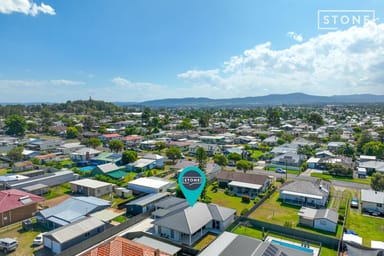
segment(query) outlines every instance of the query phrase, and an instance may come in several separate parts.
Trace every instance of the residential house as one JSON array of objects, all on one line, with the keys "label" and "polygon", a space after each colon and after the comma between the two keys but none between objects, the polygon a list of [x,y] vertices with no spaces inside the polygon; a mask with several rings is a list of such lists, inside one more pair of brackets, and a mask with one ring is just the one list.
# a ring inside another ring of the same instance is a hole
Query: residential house
[{"label": "residential house", "polygon": [[312,157],[307,160],[308,168],[311,169],[320,169],[319,163],[321,159],[321,158]]},{"label": "residential house", "polygon": [[280,146],[275,147],[269,152],[275,155],[282,155],[287,153],[291,153],[293,154],[297,153],[298,149],[298,145],[296,144],[286,143]]},{"label": "residential house", "polygon": [[255,174],[239,172],[220,171],[216,177],[219,183],[219,187],[226,188],[230,191],[232,191],[235,195],[240,196],[246,195],[254,199],[257,195],[266,191],[270,185],[272,181],[268,176],[264,175]]},{"label": "residential house", "polygon": [[[113,240],[105,242],[98,246],[89,250],[79,256],[169,256],[176,255],[180,248],[161,242],[156,240],[156,243],[152,241],[149,245],[145,245],[139,242],[129,240],[125,238],[117,236]],[[172,250],[176,253],[171,254],[164,252],[158,248],[160,243],[165,245],[162,246],[169,250],[169,248],[176,248],[176,250]]]},{"label": "residential house", "polygon": [[91,165],[100,165],[104,164],[111,163],[118,165],[120,165],[122,162],[122,154],[116,153],[103,152],[96,156],[91,158]]},{"label": "residential house", "polygon": [[62,145],[58,149],[61,153],[65,155],[70,154],[77,151],[78,150],[87,147],[84,145],[80,144],[80,142],[74,142],[72,143],[66,143]]},{"label": "residential house", "polygon": [[362,211],[367,212],[380,213],[384,213],[384,192],[369,190],[362,189],[361,192],[361,197]]},{"label": "residential house", "polygon": [[47,185],[41,184],[36,184],[28,186],[22,188],[23,191],[36,195],[41,196],[47,193],[49,188]]},{"label": "residential house", "polygon": [[206,136],[200,136],[199,139],[201,142],[209,144],[224,144],[225,142],[225,137],[220,135],[212,135],[214,136],[208,135],[204,135]]},{"label": "residential house", "polygon": [[297,180],[290,182],[286,183],[281,186],[279,198],[284,202],[290,204],[310,207],[321,208],[326,207],[329,198],[330,190],[330,182],[318,179],[314,182],[301,180]]},{"label": "residential house", "polygon": [[57,161],[61,158],[59,156],[54,153],[50,153],[52,154],[49,154],[39,155],[34,158],[37,159],[39,162],[39,164],[43,164],[48,163],[53,161]]},{"label": "residential house", "polygon": [[295,169],[299,169],[301,165],[305,160],[306,159],[305,155],[301,155],[296,153],[284,153],[286,154],[279,155],[275,157],[271,160],[271,164],[275,167],[288,168]]},{"label": "residential house", "polygon": [[173,141],[169,142],[167,146],[170,147],[174,147],[178,148],[183,152],[187,151],[189,150],[189,146],[193,143],[190,141]]},{"label": "residential house", "polygon": [[131,190],[135,193],[152,193],[165,192],[170,189],[175,187],[176,186],[175,182],[164,179],[157,177],[142,177],[128,182],[127,188]]},{"label": "residential house", "polygon": [[139,147],[142,141],[143,137],[139,135],[128,135],[130,136],[123,137],[122,140],[126,148],[134,148]]},{"label": "residential house", "polygon": [[336,156],[331,152],[327,150],[323,150],[323,151],[316,152],[316,157],[319,158],[332,158]]},{"label": "residential house", "polygon": [[58,254],[67,249],[71,247],[75,246],[79,243],[92,237],[104,231],[105,229],[105,223],[93,217],[87,217],[61,227],[49,232],[43,234],[43,241],[44,247],[50,249],[53,253]]},{"label": "residential house", "polygon": [[13,164],[12,168],[13,172],[21,172],[31,170],[35,168],[35,165],[30,161],[25,161],[21,162],[17,162]]},{"label": "residential house", "polygon": [[41,152],[30,150],[24,149],[22,153],[23,157],[23,159],[31,159],[39,155],[41,155]]},{"label": "residential house", "polygon": [[36,219],[38,223],[49,229],[53,229],[70,224],[78,220],[83,219],[89,214],[97,212],[107,208],[111,206],[111,202],[91,196],[89,197],[79,196],[81,197],[72,197],[55,206],[40,211],[35,214]]},{"label": "residential house", "polygon": [[155,203],[168,196],[167,194],[163,193],[152,193],[127,203],[125,206],[126,206],[126,215],[130,216],[132,215],[136,215],[150,211],[155,209]]},{"label": "residential house", "polygon": [[122,138],[122,136],[120,134],[116,133],[111,133],[109,134],[104,134],[99,137],[100,141],[105,144],[107,144],[109,141],[114,140],[121,140]]},{"label": "residential house", "polygon": [[249,256],[313,256],[314,252],[308,248],[301,248],[297,246],[292,246],[280,244],[279,241],[271,239],[261,240],[247,236],[240,235],[228,232],[224,232],[203,250],[198,256],[235,256],[233,255]]},{"label": "residential house", "polygon": [[0,214],[1,218],[0,223],[0,228],[16,222],[29,218],[31,218],[38,207],[38,203],[42,202],[45,198],[29,193],[15,189],[11,189],[5,190],[0,191]]},{"label": "residential house", "polygon": [[141,158],[132,163],[129,163],[127,166],[128,170],[132,171],[139,172],[156,168],[161,169],[164,167],[164,157],[161,156],[156,154],[146,154]]},{"label": "residential house", "polygon": [[345,146],[347,144],[344,142],[329,142],[327,145],[328,150],[333,152],[337,152],[340,148]]},{"label": "residential house", "polygon": [[331,232],[336,233],[337,229],[338,219],[338,214],[335,210],[329,209],[316,209],[304,207],[302,207],[299,212],[298,214],[299,218],[299,224],[305,225],[315,229]]},{"label": "residential house", "polygon": [[70,154],[70,157],[72,161],[80,163],[87,163],[93,158],[97,156],[101,153],[101,151],[91,148],[82,148]]},{"label": "residential house", "polygon": [[191,245],[204,236],[207,232],[222,233],[234,220],[236,210],[234,209],[223,207],[213,204],[207,204],[198,202],[192,207],[186,205],[184,209],[178,209],[154,221],[155,234],[180,243]]},{"label": "residential house", "polygon": [[273,135],[273,136],[268,137],[263,140],[263,144],[264,143],[270,146],[275,146],[279,143],[277,143],[279,138],[278,137]]},{"label": "residential house", "polygon": [[140,147],[142,148],[140,149],[147,150],[153,150],[157,147],[156,146],[157,141],[155,140],[144,140],[146,141],[142,141]]},{"label": "residential house", "polygon": [[384,173],[384,161],[363,161],[365,162],[360,162],[359,165],[360,168],[364,168],[366,169],[368,174],[372,174],[374,172],[379,172]]},{"label": "residential house", "polygon": [[361,162],[374,161],[378,160],[376,158],[376,156],[362,155],[360,155],[359,160]]},{"label": "residential house", "polygon": [[85,194],[83,195],[99,197],[112,193],[112,184],[110,183],[89,179],[80,179],[82,180],[78,180],[70,182],[71,190],[74,193]]},{"label": "residential house", "polygon": [[207,153],[207,155],[211,157],[212,156],[216,154],[220,154],[222,152],[219,146],[215,144],[198,143],[194,143],[190,145],[189,150],[189,155],[195,155],[196,149],[200,147],[204,149]]},{"label": "residential house", "polygon": [[102,164],[97,166],[92,170],[92,174],[95,175],[101,174],[103,175],[107,175],[109,173],[117,171],[121,169],[121,167],[118,167],[116,164],[112,163],[105,163],[107,164]]},{"label": "residential house", "polygon": [[59,140],[43,140],[37,139],[29,142],[26,146],[29,149],[37,151],[57,151],[57,150],[63,143],[63,141]]}]

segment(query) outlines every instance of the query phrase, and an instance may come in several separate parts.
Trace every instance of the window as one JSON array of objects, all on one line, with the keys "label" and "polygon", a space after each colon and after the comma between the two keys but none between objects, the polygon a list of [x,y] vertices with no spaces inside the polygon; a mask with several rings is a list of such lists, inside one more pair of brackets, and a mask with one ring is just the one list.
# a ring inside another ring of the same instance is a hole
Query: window
[{"label": "window", "polygon": [[382,204],[381,203],[377,203],[377,207],[381,208],[382,206]]},{"label": "window", "polygon": [[173,240],[174,238],[174,230],[171,230],[171,235],[170,235]]}]

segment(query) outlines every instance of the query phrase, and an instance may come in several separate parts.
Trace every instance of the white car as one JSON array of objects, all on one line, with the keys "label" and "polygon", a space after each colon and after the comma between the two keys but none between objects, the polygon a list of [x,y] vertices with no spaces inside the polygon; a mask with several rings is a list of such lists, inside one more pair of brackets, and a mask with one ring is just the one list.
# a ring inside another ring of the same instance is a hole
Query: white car
[{"label": "white car", "polygon": [[33,241],[33,245],[38,246],[38,245],[42,245],[43,243],[43,234],[45,233],[41,233],[37,235]]}]

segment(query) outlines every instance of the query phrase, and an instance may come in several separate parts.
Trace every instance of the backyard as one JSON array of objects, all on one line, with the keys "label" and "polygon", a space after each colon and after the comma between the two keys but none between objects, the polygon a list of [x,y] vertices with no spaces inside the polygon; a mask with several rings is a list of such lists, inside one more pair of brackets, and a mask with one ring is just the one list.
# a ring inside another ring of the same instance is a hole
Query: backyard
[{"label": "backyard", "polygon": [[330,180],[337,180],[349,182],[353,182],[357,183],[370,185],[371,183],[371,177],[369,176],[365,179],[361,179],[357,178],[357,179],[346,177],[333,176],[328,174],[319,173],[315,172],[317,173],[311,173],[312,178],[313,177],[316,177],[321,179]]},{"label": "backyard", "polygon": [[[331,236],[334,237],[336,234],[324,231],[316,230],[312,228],[299,225],[298,222],[299,219],[298,214],[301,207],[287,204],[280,201],[279,198],[279,192],[277,191],[259,207],[255,211],[250,214],[249,218],[269,222],[278,225],[285,226],[313,233]],[[338,225],[336,237],[341,237],[342,231],[342,225]]]},{"label": "backyard", "polygon": [[210,233],[209,233],[206,235],[201,239],[197,242],[193,248],[200,251],[204,249],[205,248],[217,238],[217,235]]}]

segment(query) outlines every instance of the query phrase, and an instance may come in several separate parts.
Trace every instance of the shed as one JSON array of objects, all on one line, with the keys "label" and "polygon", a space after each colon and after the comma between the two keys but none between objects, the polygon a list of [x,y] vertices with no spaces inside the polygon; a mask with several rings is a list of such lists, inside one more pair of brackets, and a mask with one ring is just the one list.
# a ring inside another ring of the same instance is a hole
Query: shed
[{"label": "shed", "polygon": [[126,206],[126,214],[129,215],[137,215],[154,209],[155,207],[155,203],[164,198],[167,197],[167,194],[161,193],[157,193],[155,194],[150,194],[140,198],[127,203]]},{"label": "shed", "polygon": [[127,188],[132,190],[137,193],[151,193],[166,192],[167,190],[173,186],[175,186],[175,182],[172,182],[165,179],[154,177],[142,177],[144,178],[139,178],[135,180],[128,182],[128,184]]},{"label": "shed", "polygon": [[112,192],[112,184],[110,183],[100,181],[91,179],[80,179],[82,180],[78,180],[70,182],[70,184],[72,192],[83,194],[90,196],[93,196],[98,197],[106,195]]},{"label": "shed", "polygon": [[116,196],[124,198],[128,198],[128,197],[132,196],[132,190],[126,189],[128,188],[119,187],[121,188],[116,188],[115,191]]},{"label": "shed", "polygon": [[27,186],[22,188],[22,190],[36,195],[42,195],[48,193],[48,186],[43,184],[39,184],[41,183],[33,185]]}]

